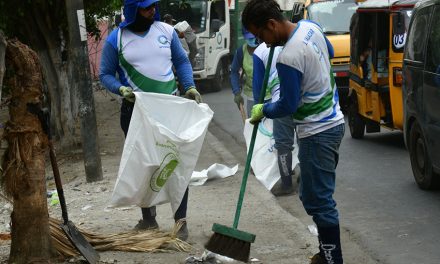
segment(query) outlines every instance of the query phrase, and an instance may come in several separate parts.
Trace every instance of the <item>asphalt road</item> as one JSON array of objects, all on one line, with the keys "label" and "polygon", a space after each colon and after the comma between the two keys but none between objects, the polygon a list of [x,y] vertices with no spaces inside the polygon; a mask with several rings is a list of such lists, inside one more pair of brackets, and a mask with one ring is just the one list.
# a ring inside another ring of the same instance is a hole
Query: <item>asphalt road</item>
[{"label": "asphalt road", "polygon": [[[346,134],[340,149],[340,160],[337,170],[337,190],[335,195],[340,213],[342,230],[344,230],[343,247],[349,249],[343,254],[350,255],[350,247],[346,243],[353,243],[378,263],[395,264],[440,264],[440,246],[437,242],[440,237],[440,191],[430,192],[420,190],[415,183],[412,174],[408,152],[405,148],[402,133],[386,131],[380,133],[368,134],[361,140],[355,140],[351,138],[347,127]],[[245,146],[242,131],[243,127],[240,115],[234,103],[231,91],[226,88],[222,92],[204,94],[203,98],[215,112],[213,121],[218,129],[222,129],[232,137],[223,139],[227,145],[239,144]],[[296,196],[294,199],[286,198],[280,199],[280,203],[293,215],[299,218],[307,224],[312,223],[310,219],[304,212]]]}]

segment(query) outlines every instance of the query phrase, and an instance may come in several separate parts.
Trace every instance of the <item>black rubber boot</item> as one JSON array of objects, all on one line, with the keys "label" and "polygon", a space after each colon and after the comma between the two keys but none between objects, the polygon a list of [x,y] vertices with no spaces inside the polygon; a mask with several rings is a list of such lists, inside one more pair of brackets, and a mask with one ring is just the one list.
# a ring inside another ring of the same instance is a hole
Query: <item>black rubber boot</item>
[{"label": "black rubber boot", "polygon": [[148,230],[155,229],[159,228],[158,224],[156,220],[156,208],[154,205],[153,207],[147,208],[141,208],[142,214],[142,218],[134,228],[136,230]]},{"label": "black rubber boot", "polygon": [[286,152],[278,152],[278,165],[280,173],[281,179],[281,185],[275,185],[271,191],[275,196],[280,196],[293,194],[294,190],[292,180],[293,171],[292,170],[292,154],[291,150]]},{"label": "black rubber boot", "polygon": [[182,201],[174,216],[175,221],[176,223],[181,222],[182,222],[182,226],[181,227],[177,232],[176,236],[181,240],[185,241],[188,239],[189,233],[187,226],[186,217],[188,200],[189,190],[189,188],[187,188],[185,193],[182,199]]},{"label": "black rubber boot", "polygon": [[[338,226],[328,227],[318,227],[318,231],[320,240],[320,251],[319,255],[324,258],[325,262],[323,263],[339,264],[343,264],[342,252],[341,248],[339,224]],[[318,263],[320,262],[315,262]]]},{"label": "black rubber boot", "polygon": [[278,155],[278,164],[281,177],[282,185],[282,186],[286,188],[290,188],[293,187],[292,180],[292,173],[293,175],[292,166],[292,153],[293,152],[290,151],[286,152],[279,152]]},{"label": "black rubber boot", "polygon": [[189,233],[187,226],[187,224],[186,219],[178,219],[180,220],[176,221],[176,224],[181,223],[182,225],[178,231],[177,230],[176,237],[183,241],[186,241],[188,239]]}]

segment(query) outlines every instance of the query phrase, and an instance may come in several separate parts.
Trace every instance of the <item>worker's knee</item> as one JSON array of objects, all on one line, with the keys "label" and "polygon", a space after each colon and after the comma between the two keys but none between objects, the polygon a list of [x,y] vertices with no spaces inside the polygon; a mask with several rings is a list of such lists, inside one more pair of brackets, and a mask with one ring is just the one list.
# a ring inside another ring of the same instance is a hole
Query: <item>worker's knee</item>
[{"label": "worker's knee", "polygon": [[336,204],[333,199],[326,201],[323,200],[321,201],[315,199],[310,201],[310,197],[306,197],[302,196],[301,200],[306,211],[308,215],[312,216],[313,220],[317,226],[321,226],[325,227],[339,225],[339,219],[338,212],[336,208]]}]

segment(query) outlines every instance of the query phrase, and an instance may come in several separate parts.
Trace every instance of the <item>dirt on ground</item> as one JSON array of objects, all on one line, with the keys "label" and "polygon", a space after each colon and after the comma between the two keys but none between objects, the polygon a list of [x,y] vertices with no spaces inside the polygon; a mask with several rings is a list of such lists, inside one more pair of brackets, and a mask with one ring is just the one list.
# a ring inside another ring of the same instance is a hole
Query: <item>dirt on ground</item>
[{"label": "dirt on ground", "polygon": [[[94,94],[101,156],[104,180],[87,184],[85,177],[82,149],[73,150],[66,152],[57,151],[58,163],[64,186],[64,190],[70,219],[77,227],[101,234],[109,234],[130,231],[142,216],[138,207],[119,208],[110,210],[106,207],[110,200],[119,167],[119,163],[124,143],[124,137],[119,124],[120,98],[102,89],[96,89]],[[317,239],[306,227],[311,224],[310,217],[306,216],[297,195],[275,199],[254,177],[250,176],[240,222],[240,229],[257,234],[257,239],[251,248],[251,256],[256,264],[267,263],[285,264],[300,263],[308,263],[308,258],[317,251]],[[189,199],[188,222],[190,233],[189,243],[193,246],[190,252],[175,252],[147,254],[110,251],[100,253],[102,263],[185,263],[185,259],[192,256],[200,257],[204,251],[204,244],[212,234],[211,227],[213,223],[231,224],[241,178],[237,176],[213,182],[209,182],[202,187],[191,188]],[[237,175],[242,175],[246,152],[245,147],[240,145],[212,122],[209,129],[213,134],[208,132],[196,168],[199,171],[207,168],[215,162],[231,166],[240,164]],[[9,255],[10,241],[7,236],[10,231],[10,215],[12,211],[12,205],[0,197],[0,263],[6,263]],[[343,248],[347,263],[372,264],[377,262],[371,260],[364,251],[353,243],[347,231],[343,231]],[[169,204],[157,206],[157,219],[162,231],[170,231],[175,224]],[[55,188],[49,157],[47,157],[46,168],[47,189],[48,193],[54,192]],[[48,197],[47,201],[50,216],[61,220],[61,210],[59,204],[50,205],[53,199]],[[7,107],[0,110],[0,123],[4,124],[8,118]],[[67,259],[66,263],[80,263],[77,258]],[[1,146],[1,151],[5,149],[4,141]]]},{"label": "dirt on ground", "polygon": [[[104,180],[91,183],[86,183],[82,149],[70,150],[62,152],[57,151],[57,161],[62,179],[65,196],[70,220],[79,228],[92,231],[101,234],[108,234],[119,233],[131,230],[141,217],[139,207],[111,209],[106,208],[111,196],[116,178],[124,141],[124,136],[119,124],[120,100],[117,96],[99,88],[95,88],[95,104],[99,137],[99,142]],[[3,198],[0,198],[0,247],[0,263],[6,263],[9,255],[10,239],[7,235],[10,231],[10,215],[12,211],[12,205]],[[55,197],[49,197],[56,189],[49,157],[46,158],[46,172],[49,214],[52,218],[62,219],[60,206]],[[160,252],[154,262],[144,261],[145,255],[130,253],[129,261],[120,262],[121,256],[112,258],[112,254],[124,254],[118,251],[104,256],[101,254],[101,263],[114,263],[118,262],[123,263],[166,263],[160,261]],[[174,224],[169,206],[164,206],[158,210],[158,220],[161,224],[161,230],[170,231]],[[9,117],[7,107],[3,107],[0,114],[0,123],[5,124]],[[6,147],[4,141],[2,145],[2,153]],[[162,219],[161,215],[168,215],[168,218]],[[160,213],[161,209],[169,212]],[[67,261],[76,262],[75,258]]]},{"label": "dirt on ground", "polygon": [[[86,182],[82,149],[73,150],[66,152],[57,151],[57,158],[70,220],[79,228],[102,235],[127,232],[131,231],[141,217],[139,207],[108,209],[107,206],[110,201],[117,175],[125,138],[119,124],[120,98],[99,88],[94,94],[103,174],[103,180],[91,183]],[[189,197],[188,222],[190,236],[188,242],[193,246],[189,252],[138,253],[115,251],[100,252],[100,263],[186,263],[186,259],[192,257],[200,258],[204,252],[204,245],[212,235],[211,227],[213,223],[231,224],[241,179],[244,161],[246,157],[245,148],[239,146],[240,157],[233,156],[218,139],[208,131],[195,170],[200,171],[207,168],[214,163],[224,164],[231,167],[241,164],[236,176],[207,183],[202,187],[191,188]],[[241,214],[240,229],[259,234],[258,238],[251,248],[252,263],[275,263],[279,264],[306,263],[316,245],[316,241],[302,224],[278,206],[274,198],[256,179],[251,177],[248,182],[246,200]],[[162,232],[170,232],[174,226],[171,208],[169,204],[157,206],[157,220]],[[10,230],[10,215],[12,211],[12,205],[3,199],[0,199],[0,234],[8,234]],[[49,156],[46,160],[46,175],[48,196],[55,191],[55,186]],[[0,263],[7,263],[11,241],[6,238],[0,241]],[[61,219],[61,210],[58,203],[50,204],[57,200],[47,197],[49,215],[54,218]],[[201,262],[195,260],[189,263],[238,263],[230,259],[221,262],[217,260]],[[7,109],[2,109],[0,115],[2,124],[8,119]],[[81,263],[81,258],[72,258],[65,261],[67,263]]]}]

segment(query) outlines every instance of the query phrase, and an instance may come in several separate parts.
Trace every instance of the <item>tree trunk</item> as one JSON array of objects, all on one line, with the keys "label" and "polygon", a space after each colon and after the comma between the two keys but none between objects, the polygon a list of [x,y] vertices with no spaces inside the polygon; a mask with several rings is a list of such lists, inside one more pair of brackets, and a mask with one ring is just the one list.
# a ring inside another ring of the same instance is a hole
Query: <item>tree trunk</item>
[{"label": "tree trunk", "polygon": [[4,35],[2,31],[0,29],[0,103],[1,101],[2,92],[3,82],[3,78],[5,71],[5,60],[6,44],[6,40]]},{"label": "tree trunk", "polygon": [[60,31],[59,27],[53,25],[58,22],[53,22],[48,14],[52,12],[50,5],[34,0],[28,10],[30,13],[28,17],[33,21],[26,23],[23,29],[26,35],[29,39],[29,43],[37,53],[39,57],[48,91],[50,95],[51,117],[51,125],[53,137],[60,142],[61,150],[77,148],[79,144],[79,135],[76,128],[78,119],[77,95],[75,90],[70,88],[73,86],[69,83],[68,74],[68,58],[63,55],[66,49],[66,41],[64,38],[65,32]]},{"label": "tree trunk", "polygon": [[17,40],[8,41],[6,52],[6,68],[15,74],[5,80],[11,89],[11,101],[9,105],[10,120],[6,124],[4,136],[8,143],[8,147],[4,155],[3,166],[4,171],[2,182],[5,193],[13,199],[13,211],[11,217],[12,224],[11,233],[11,245],[9,263],[49,263],[52,251],[51,244],[46,196],[45,173],[45,151],[47,147],[47,139],[37,115],[28,112],[28,105],[32,104],[41,108],[43,96],[42,90],[43,88],[41,67],[39,63],[37,54]]},{"label": "tree trunk", "polygon": [[52,119],[51,127],[55,138],[60,141],[61,150],[78,147],[79,140],[78,137],[79,136],[76,130],[77,116],[78,111],[76,106],[77,102],[74,89],[70,89],[70,87],[67,75],[67,63],[63,63],[61,60],[61,51],[56,49],[52,50],[53,51],[43,50],[38,51],[39,58],[40,58],[47,86],[50,96],[51,113]]},{"label": "tree trunk", "polygon": [[84,20],[84,11],[83,0],[66,0],[66,10],[69,32],[69,61],[74,63],[69,64],[69,77],[73,90],[77,91],[79,99],[79,111],[81,123],[81,133],[84,162],[87,182],[99,181],[103,179],[101,158],[99,150],[98,135],[94,101],[88,56],[87,41],[87,35],[84,36],[81,31],[85,25],[80,22]]}]

